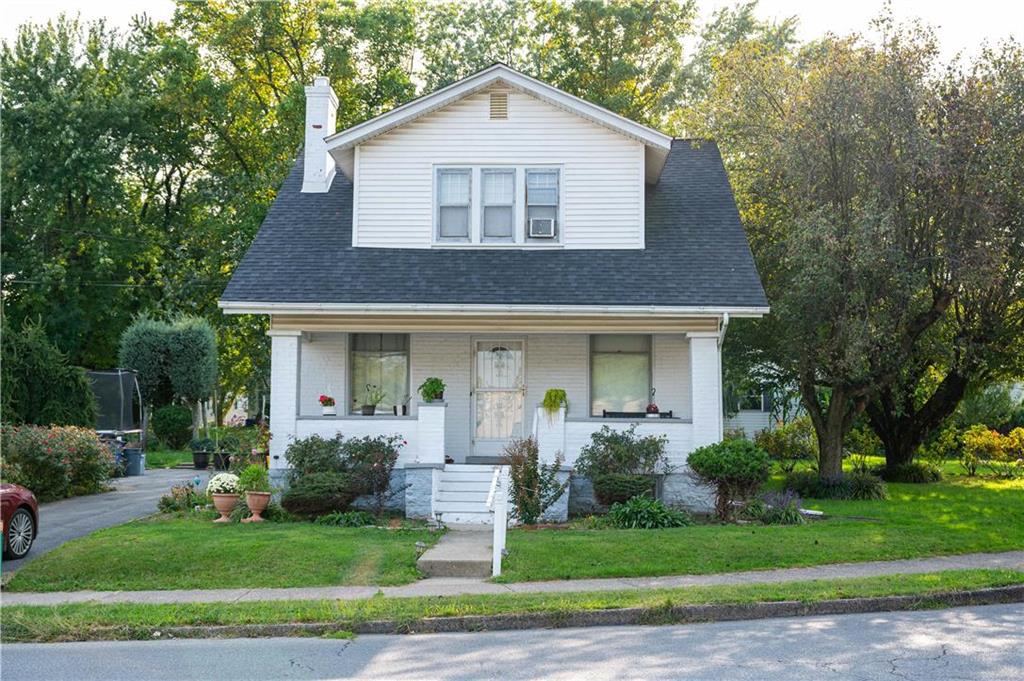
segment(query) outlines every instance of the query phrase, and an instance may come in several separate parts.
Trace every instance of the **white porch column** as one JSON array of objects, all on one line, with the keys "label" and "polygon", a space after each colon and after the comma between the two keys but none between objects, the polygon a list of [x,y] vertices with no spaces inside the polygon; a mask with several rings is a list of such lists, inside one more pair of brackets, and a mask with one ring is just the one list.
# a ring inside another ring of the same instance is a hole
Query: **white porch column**
[{"label": "white porch column", "polygon": [[433,402],[429,403],[418,403],[417,408],[418,415],[417,422],[417,463],[424,464],[444,464],[445,448],[445,422],[447,403],[443,402]]},{"label": "white porch column", "polygon": [[690,363],[693,434],[693,446],[696,448],[718,442],[723,438],[722,387],[721,365],[718,333],[690,333]]},{"label": "white porch column", "polygon": [[270,443],[270,469],[287,468],[287,462],[284,456],[286,449],[295,437],[298,411],[300,366],[301,356],[301,331],[270,330],[268,334],[271,338],[271,388],[270,429],[272,436]]}]

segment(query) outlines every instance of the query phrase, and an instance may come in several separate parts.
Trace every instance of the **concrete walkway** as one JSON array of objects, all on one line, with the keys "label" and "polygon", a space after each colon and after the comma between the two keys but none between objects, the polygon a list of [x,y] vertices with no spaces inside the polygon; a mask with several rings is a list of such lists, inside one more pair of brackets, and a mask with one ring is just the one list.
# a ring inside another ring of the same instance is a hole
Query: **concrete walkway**
[{"label": "concrete walkway", "polygon": [[22,560],[3,560],[2,572],[4,579],[24,564],[70,540],[90,534],[97,530],[121,524],[157,512],[157,500],[169,491],[172,486],[191,480],[198,475],[204,485],[211,472],[179,469],[148,469],[145,475],[119,478],[111,480],[112,491],[93,495],[81,496],[39,505],[39,528],[38,535],[30,551]]},{"label": "concrete walkway", "polygon": [[472,578],[481,579],[490,577],[492,573],[492,560],[493,530],[491,526],[471,525],[448,525],[448,530],[437,543],[422,554],[417,562],[417,566],[423,574],[430,578]]},{"label": "concrete walkway", "polygon": [[4,592],[0,597],[0,605],[50,605],[87,602],[106,603],[175,603],[242,602],[284,600],[351,600],[371,597],[379,593],[389,597],[447,596],[482,594],[591,592],[700,586],[790,582],[823,579],[853,578],[900,574],[914,574],[963,569],[1024,569],[1024,551],[984,553],[905,560],[834,564],[824,566],[703,575],[551,581],[498,584],[478,579],[454,578],[429,578],[403,586],[389,587],[361,586],[203,590],[97,592],[93,591],[34,593]]}]

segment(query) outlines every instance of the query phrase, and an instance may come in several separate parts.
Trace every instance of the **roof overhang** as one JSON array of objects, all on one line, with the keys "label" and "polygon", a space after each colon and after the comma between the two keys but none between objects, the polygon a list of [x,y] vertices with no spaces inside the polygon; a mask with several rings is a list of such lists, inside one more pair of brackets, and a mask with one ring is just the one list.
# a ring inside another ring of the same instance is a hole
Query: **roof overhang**
[{"label": "roof overhang", "polygon": [[354,150],[356,146],[425,115],[442,108],[462,98],[498,84],[518,90],[608,129],[643,143],[645,147],[645,173],[647,182],[653,184],[659,177],[671,147],[672,137],[619,115],[604,108],[572,95],[499,63],[491,66],[470,76],[371,119],[325,138],[327,149],[347,177],[352,179],[354,164]]}]

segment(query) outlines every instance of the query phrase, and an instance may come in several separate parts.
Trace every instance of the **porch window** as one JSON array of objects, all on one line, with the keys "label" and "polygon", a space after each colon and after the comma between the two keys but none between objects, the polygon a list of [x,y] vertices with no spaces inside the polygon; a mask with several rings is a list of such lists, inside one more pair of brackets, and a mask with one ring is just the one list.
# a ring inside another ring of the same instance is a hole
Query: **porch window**
[{"label": "porch window", "polygon": [[591,416],[602,416],[604,412],[644,412],[649,401],[651,382],[651,337],[647,335],[592,335],[590,347],[591,385]]},{"label": "porch window", "polygon": [[351,335],[350,352],[350,410],[357,414],[366,400],[367,386],[373,386],[384,392],[384,397],[377,409],[377,413],[390,413],[397,403],[401,414],[401,405],[406,403],[409,395],[409,335],[403,334],[356,333]]},{"label": "porch window", "polygon": [[491,241],[511,241],[513,237],[515,194],[515,171],[511,169],[483,169],[481,173],[482,195],[482,215],[481,224],[483,240]]},{"label": "porch window", "polygon": [[437,170],[437,202],[438,206],[437,225],[438,238],[442,240],[468,240],[470,236],[470,216],[471,172],[470,168],[446,168]]}]

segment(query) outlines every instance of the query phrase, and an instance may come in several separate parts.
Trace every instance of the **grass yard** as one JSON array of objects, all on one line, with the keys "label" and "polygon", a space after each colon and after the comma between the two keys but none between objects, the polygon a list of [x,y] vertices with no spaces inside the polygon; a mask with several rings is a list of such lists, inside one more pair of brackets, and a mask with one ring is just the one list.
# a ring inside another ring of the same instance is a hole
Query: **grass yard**
[{"label": "grass yard", "polygon": [[[417,620],[430,617],[524,613],[566,613],[628,607],[660,609],[675,606],[793,600],[805,602],[847,598],[896,595],[921,595],[921,607],[942,607],[942,599],[926,597],[944,592],[1011,585],[1024,582],[1024,573],[1010,570],[965,570],[913,575],[895,575],[857,579],[809,581],[784,584],[743,585],[632,591],[553,594],[549,593],[417,598],[374,598],[351,601],[290,601],[231,603],[145,605],[123,604],[80,604],[57,606],[3,606],[2,642],[91,640],[108,639],[153,639],[153,631],[176,625],[211,625],[291,623],[295,622],[332,623],[340,633],[370,619],[399,621],[399,630],[415,630]],[[653,618],[651,623],[666,623],[666,613]]]},{"label": "grass yard", "polygon": [[215,524],[206,519],[153,517],[106,529],[76,540],[34,560],[17,572],[5,588],[14,591],[193,589],[351,585],[396,585],[418,580],[416,541],[433,544],[440,535],[426,530],[328,527],[309,523]]},{"label": "grass yard", "polygon": [[192,464],[193,461],[192,452],[188,450],[162,450],[158,451],[146,451],[145,455],[146,459],[146,468],[151,469],[171,468],[182,463]]},{"label": "grass yard", "polygon": [[805,500],[805,507],[821,510],[834,517],[800,526],[706,525],[664,530],[570,529],[515,530],[508,533],[508,555],[499,581],[505,582],[580,578],[698,574],[978,552],[993,552],[1024,549],[1024,481],[960,478],[928,485],[888,484],[889,501],[841,501]]}]

